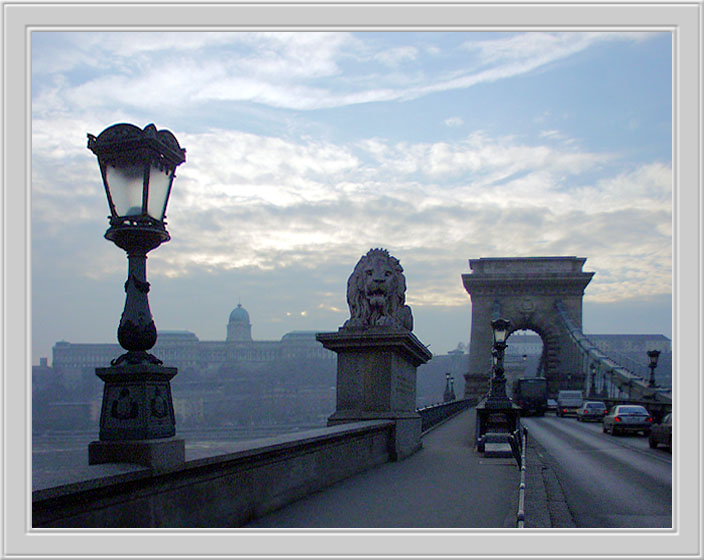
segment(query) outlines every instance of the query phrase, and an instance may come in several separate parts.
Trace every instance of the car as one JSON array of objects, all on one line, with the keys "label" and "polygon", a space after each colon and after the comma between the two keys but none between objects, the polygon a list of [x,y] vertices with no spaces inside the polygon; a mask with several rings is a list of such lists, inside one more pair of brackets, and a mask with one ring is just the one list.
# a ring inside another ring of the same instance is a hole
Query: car
[{"label": "car", "polygon": [[651,427],[648,440],[650,448],[656,448],[659,444],[663,444],[672,449],[672,413],[666,414],[660,423],[654,423]]},{"label": "car", "polygon": [[562,390],[558,392],[556,415],[560,417],[575,414],[577,409],[583,404],[583,396],[582,391],[574,390]]},{"label": "car", "polygon": [[578,421],[602,421],[607,412],[606,406],[603,402],[595,401],[588,401],[583,403],[581,407],[577,409],[576,416]]},{"label": "car", "polygon": [[642,405],[617,405],[612,408],[607,415],[603,417],[603,432],[613,435],[630,432],[642,432],[644,436],[649,434],[654,419]]},{"label": "car", "polygon": [[557,405],[557,401],[554,399],[547,399],[547,411],[556,411]]}]

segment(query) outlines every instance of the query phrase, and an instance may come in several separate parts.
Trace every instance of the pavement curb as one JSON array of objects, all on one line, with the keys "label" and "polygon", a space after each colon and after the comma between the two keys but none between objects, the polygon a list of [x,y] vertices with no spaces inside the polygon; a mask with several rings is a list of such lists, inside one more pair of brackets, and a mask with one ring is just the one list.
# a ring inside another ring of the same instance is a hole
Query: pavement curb
[{"label": "pavement curb", "polygon": [[525,523],[524,528],[576,528],[575,522],[558,479],[549,463],[546,451],[535,441],[530,436],[529,431],[526,458]]}]

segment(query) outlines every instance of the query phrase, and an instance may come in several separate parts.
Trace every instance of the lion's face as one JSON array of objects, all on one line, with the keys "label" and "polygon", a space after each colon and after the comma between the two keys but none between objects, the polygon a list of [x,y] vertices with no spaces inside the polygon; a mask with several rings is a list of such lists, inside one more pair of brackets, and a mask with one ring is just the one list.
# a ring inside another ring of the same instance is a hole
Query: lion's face
[{"label": "lion's face", "polygon": [[372,307],[381,308],[387,307],[389,297],[395,295],[397,290],[398,282],[397,276],[388,259],[380,256],[371,256],[367,261],[362,268],[360,277],[363,292]]},{"label": "lion's face", "polygon": [[413,321],[410,309],[405,303],[406,286],[402,268],[399,262],[384,249],[372,249],[359,261],[348,281],[347,298],[350,309],[350,318],[343,327],[357,329],[378,326],[412,329]]}]

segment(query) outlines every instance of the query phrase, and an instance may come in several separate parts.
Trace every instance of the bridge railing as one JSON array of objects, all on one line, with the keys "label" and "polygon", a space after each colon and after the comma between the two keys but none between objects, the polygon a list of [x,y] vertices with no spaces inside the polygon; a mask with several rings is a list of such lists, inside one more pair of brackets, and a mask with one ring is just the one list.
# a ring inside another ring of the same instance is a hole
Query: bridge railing
[{"label": "bridge railing", "polygon": [[466,399],[461,399],[442,403],[438,403],[417,409],[416,412],[421,416],[422,422],[422,426],[421,431],[424,433],[437,426],[470,406],[470,400]]},{"label": "bridge railing", "polygon": [[648,399],[652,401],[672,404],[672,397],[671,390],[651,387],[642,377],[621,365],[608,356],[591,341],[572,320],[561,302],[556,302],[555,309],[567,330],[571,339],[581,353],[585,356],[601,370],[609,372],[611,384],[623,393],[628,393],[629,398],[634,396]]}]

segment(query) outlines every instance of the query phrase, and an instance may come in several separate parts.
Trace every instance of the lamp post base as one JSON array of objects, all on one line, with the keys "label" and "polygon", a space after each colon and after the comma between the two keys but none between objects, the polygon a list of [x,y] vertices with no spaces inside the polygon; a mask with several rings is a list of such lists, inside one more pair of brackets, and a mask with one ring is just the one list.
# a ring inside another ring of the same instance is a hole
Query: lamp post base
[{"label": "lamp post base", "polygon": [[100,441],[91,442],[88,447],[89,465],[108,463],[131,463],[138,464],[155,469],[167,468],[181,464],[185,462],[185,443],[183,439],[174,437],[150,440]]},{"label": "lamp post base", "polygon": [[509,400],[501,401],[486,399],[478,404],[476,408],[475,445],[479,452],[484,452],[484,445],[489,434],[501,434],[507,436],[511,436],[520,426],[520,418],[521,408],[517,405]]},{"label": "lamp post base", "polygon": [[177,368],[148,363],[134,364],[124,363],[117,366],[96,368],[96,373],[105,383],[101,413],[99,441],[89,444],[89,464],[112,462],[138,463],[148,466],[164,466],[184,461],[185,453],[183,440],[175,438],[175,418],[169,380],[177,374]]}]

